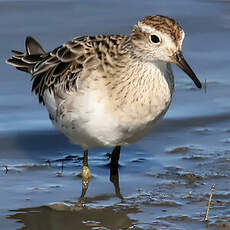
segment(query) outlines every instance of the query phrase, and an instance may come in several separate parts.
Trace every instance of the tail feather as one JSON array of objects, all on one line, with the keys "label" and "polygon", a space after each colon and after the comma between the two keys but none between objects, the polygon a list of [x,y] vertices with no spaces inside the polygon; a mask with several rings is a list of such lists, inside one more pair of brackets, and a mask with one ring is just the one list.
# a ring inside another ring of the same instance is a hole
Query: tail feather
[{"label": "tail feather", "polygon": [[33,38],[29,36],[26,39],[25,45],[26,47],[26,53],[24,53],[20,51],[12,50],[12,51],[15,55],[11,58],[6,61],[6,63],[14,66],[19,70],[26,72],[31,73],[31,69],[35,66],[34,65],[43,60],[43,57],[42,57],[45,53],[45,52],[41,45]]},{"label": "tail feather", "polygon": [[45,54],[45,52],[41,45],[40,45],[38,41],[36,41],[33,37],[29,36],[26,39],[25,43],[27,54],[31,55],[38,54]]}]

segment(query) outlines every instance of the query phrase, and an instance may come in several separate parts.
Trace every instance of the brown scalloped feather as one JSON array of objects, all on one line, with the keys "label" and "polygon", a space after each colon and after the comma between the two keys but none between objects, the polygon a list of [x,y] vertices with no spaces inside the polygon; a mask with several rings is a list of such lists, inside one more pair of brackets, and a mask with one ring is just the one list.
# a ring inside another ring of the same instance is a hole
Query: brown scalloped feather
[{"label": "brown scalloped feather", "polygon": [[[90,71],[97,68],[100,64],[103,67],[113,65],[114,58],[125,53],[125,43],[128,43],[130,38],[128,36],[120,35],[100,35],[96,36],[92,36],[75,38],[61,46],[58,47],[49,53],[42,53],[43,49],[38,42],[30,37],[26,40],[27,53],[23,53],[19,51],[14,51],[16,55],[9,59],[8,63],[23,71],[31,73],[33,82],[32,89],[39,97],[39,101],[43,103],[43,94],[46,89],[52,90],[55,94],[56,91],[69,91],[76,88],[76,83],[83,69]],[[120,48],[124,44],[124,50]],[[106,63],[104,59],[108,59]],[[37,52],[34,54],[31,52]],[[41,54],[38,54],[39,51]]]}]

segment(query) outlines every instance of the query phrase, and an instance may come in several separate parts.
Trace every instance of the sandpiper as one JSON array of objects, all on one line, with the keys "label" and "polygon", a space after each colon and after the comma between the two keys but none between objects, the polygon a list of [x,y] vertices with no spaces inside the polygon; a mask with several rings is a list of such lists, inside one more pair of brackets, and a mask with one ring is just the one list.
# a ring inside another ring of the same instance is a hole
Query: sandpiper
[{"label": "sandpiper", "polygon": [[31,37],[26,37],[26,53],[13,50],[15,54],[7,63],[13,65],[19,70],[27,72],[32,75],[33,84],[31,90],[38,95],[39,101],[46,106],[52,123],[73,142],[81,145],[84,152],[84,162],[82,175],[87,178],[91,175],[88,165],[88,149],[95,147],[115,147],[111,156],[111,163],[117,167],[120,153],[120,147],[128,145],[137,141],[144,137],[164,115],[168,109],[174,92],[174,78],[170,63],[174,63],[187,73],[199,89],[202,85],[182,55],[182,44],[184,37],[184,31],[176,21],[168,17],[157,15],[145,17],[137,22],[130,35],[102,35],[77,37],[50,52],[45,52],[41,45]]}]

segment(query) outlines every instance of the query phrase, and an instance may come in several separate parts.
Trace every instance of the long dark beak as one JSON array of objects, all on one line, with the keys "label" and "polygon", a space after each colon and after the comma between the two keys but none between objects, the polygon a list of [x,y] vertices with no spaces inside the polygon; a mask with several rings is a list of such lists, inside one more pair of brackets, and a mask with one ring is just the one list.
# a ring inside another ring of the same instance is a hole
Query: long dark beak
[{"label": "long dark beak", "polygon": [[195,74],[186,61],[183,56],[182,52],[180,51],[176,52],[173,56],[171,56],[172,61],[186,73],[188,74],[188,75],[193,81],[198,88],[202,88],[202,85],[198,78],[197,78]]}]

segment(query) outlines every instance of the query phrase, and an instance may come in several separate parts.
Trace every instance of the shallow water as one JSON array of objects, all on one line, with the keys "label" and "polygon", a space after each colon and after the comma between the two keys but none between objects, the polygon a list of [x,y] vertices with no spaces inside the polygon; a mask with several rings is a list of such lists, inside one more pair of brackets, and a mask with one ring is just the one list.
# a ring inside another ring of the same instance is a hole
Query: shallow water
[{"label": "shallow water", "polygon": [[[1,168],[0,179],[0,229],[6,230],[19,229],[27,230],[47,229],[51,230],[92,229],[209,229],[230,229],[230,166],[230,133],[229,70],[230,53],[228,48],[230,24],[230,1],[187,0],[141,1],[136,0],[130,1],[78,1],[11,1],[0,1],[1,50],[0,77],[0,161]],[[30,95],[31,83],[27,75],[19,72],[3,63],[10,55],[10,49],[22,49],[26,35],[32,35],[38,38],[47,50],[52,49],[75,36],[87,34],[104,33],[130,33],[133,24],[140,18],[152,14],[161,14],[173,17],[183,26],[186,36],[184,43],[184,55],[202,82],[206,81],[205,90],[197,90],[185,74],[175,67],[174,71],[176,78],[176,93],[172,104],[165,118],[153,132],[135,145],[122,149],[119,172],[120,187],[110,182],[109,158],[106,154],[111,149],[102,149],[90,150],[89,163],[93,175],[84,199],[80,199],[82,191],[82,182],[80,177],[82,153],[80,147],[71,145],[65,137],[53,128],[43,107],[37,103],[37,97]],[[215,187],[208,224],[203,222],[211,187],[215,183]],[[62,161],[65,167],[62,171]]]}]

